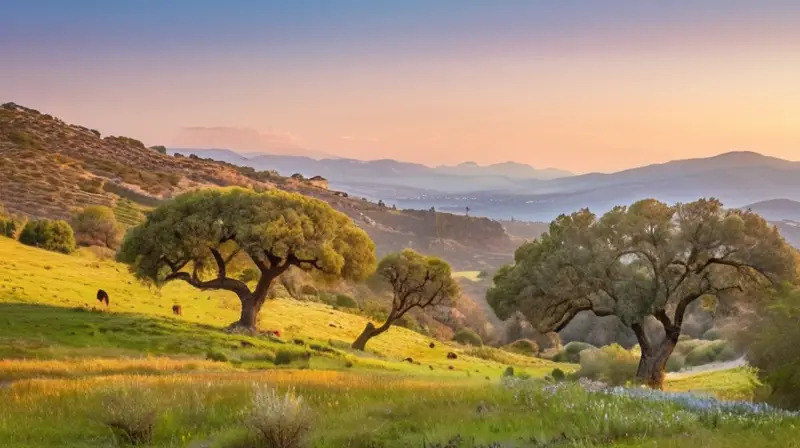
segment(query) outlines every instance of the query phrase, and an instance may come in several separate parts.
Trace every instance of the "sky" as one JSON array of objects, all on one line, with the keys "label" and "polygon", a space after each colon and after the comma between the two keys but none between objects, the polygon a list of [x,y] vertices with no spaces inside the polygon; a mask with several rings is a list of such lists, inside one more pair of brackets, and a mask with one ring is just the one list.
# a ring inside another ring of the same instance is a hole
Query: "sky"
[{"label": "sky", "polygon": [[580,172],[611,171],[680,158],[703,157],[735,150],[748,150],[793,160],[800,160],[800,1],[684,0],[645,2],[638,0],[481,1],[473,0],[406,1],[337,0],[236,1],[180,0],[29,0],[4,3],[0,26],[0,102],[13,101],[110,134],[135,137],[153,146],[230,146],[243,151],[271,151],[295,154],[326,154],[364,159],[391,158],[434,165],[474,161],[482,164],[513,161]]}]

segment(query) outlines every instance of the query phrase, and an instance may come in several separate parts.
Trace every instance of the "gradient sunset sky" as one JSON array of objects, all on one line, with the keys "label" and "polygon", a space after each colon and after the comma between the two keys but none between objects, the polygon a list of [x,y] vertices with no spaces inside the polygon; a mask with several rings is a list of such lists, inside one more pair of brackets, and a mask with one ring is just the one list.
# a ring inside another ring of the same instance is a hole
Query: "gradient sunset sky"
[{"label": "gradient sunset sky", "polygon": [[582,172],[616,170],[670,159],[707,156],[733,150],[749,150],[793,160],[800,160],[800,1],[672,0],[668,2],[573,0],[543,1],[311,1],[24,0],[4,2],[0,15],[0,102],[13,101],[110,134],[136,137],[148,144],[202,144],[209,128],[223,127],[238,149],[257,150],[260,146],[293,147],[364,159],[389,158],[433,164],[472,161],[483,163],[515,161]]}]

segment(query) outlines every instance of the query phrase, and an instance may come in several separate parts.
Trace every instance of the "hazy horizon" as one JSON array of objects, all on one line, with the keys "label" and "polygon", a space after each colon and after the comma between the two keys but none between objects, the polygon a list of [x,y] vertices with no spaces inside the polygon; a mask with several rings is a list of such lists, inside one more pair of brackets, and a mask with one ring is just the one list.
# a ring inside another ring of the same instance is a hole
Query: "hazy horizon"
[{"label": "hazy horizon", "polygon": [[[308,151],[364,160],[393,159],[435,166],[473,161],[483,165],[510,161],[580,173],[614,171],[677,159],[707,157],[731,151],[750,151],[796,161],[800,152],[800,58],[796,57],[796,42],[800,41],[800,3],[776,0],[769,2],[722,1],[653,3],[583,1],[504,3],[465,1],[382,3],[362,1],[225,2],[175,1],[167,5],[151,0],[134,3],[46,0],[8,5],[0,19],[0,49],[5,65],[0,74],[0,101],[13,101],[110,134],[136,137],[150,145],[185,146],[181,142],[234,142],[235,151]],[[209,137],[208,129],[239,129],[230,135]]]}]

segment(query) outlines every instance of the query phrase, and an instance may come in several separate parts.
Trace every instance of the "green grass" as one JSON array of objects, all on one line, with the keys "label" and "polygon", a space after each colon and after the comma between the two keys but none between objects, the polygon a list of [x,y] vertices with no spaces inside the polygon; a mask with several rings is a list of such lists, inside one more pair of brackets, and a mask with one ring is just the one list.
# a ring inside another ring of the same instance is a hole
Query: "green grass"
[{"label": "green grass", "polygon": [[[261,329],[281,329],[282,340],[226,333],[223,329],[239,317],[236,297],[222,292],[200,292],[182,284],[170,284],[160,291],[146,287],[133,279],[122,264],[99,260],[85,249],[71,256],[47,252],[0,238],[0,446],[25,448],[55,446],[86,447],[113,446],[111,431],[102,422],[104,395],[126,389],[151,398],[157,413],[152,447],[186,447],[193,443],[210,442],[218,444],[242,433],[240,413],[247,406],[253,384],[267,384],[283,390],[294,386],[316,415],[309,440],[314,447],[414,447],[433,442],[445,443],[458,434],[466,443],[505,443],[511,446],[696,446],[697,441],[706,446],[797,446],[798,422],[765,420],[709,421],[666,404],[593,396],[571,387],[551,397],[536,382],[557,367],[571,372],[577,365],[561,364],[489,347],[468,348],[437,341],[432,350],[429,337],[401,328],[394,328],[371,341],[365,354],[346,348],[367,323],[364,317],[335,310],[327,305],[282,299],[267,302],[262,312]],[[716,394],[724,398],[751,398],[758,386],[753,371],[744,368],[723,372],[671,376],[666,384],[669,390]],[[522,378],[523,389],[508,389],[500,380],[509,364]],[[97,288],[106,289],[112,300],[108,310],[93,311]],[[172,316],[171,306],[181,303],[185,316]],[[456,360],[446,359],[449,351],[459,354]],[[275,357],[291,361],[276,366]],[[222,362],[205,361],[210,354]],[[305,346],[294,344],[293,339],[303,339]]]},{"label": "green grass", "polygon": [[[146,286],[133,279],[124,266],[112,261],[99,261],[88,251],[79,251],[76,255],[66,256],[24,246],[9,239],[0,238],[0,342],[0,357],[55,359],[67,357],[139,356],[150,355],[203,357],[211,351],[220,352],[237,365],[244,367],[268,367],[277,350],[307,350],[292,343],[295,338],[304,340],[308,345],[346,347],[360,334],[367,322],[364,317],[335,310],[328,305],[284,299],[268,301],[261,313],[260,328],[281,330],[284,344],[264,338],[228,334],[220,330],[238,319],[239,303],[235,295],[224,292],[202,292],[180,283],[169,284],[160,291]],[[356,356],[345,349],[336,354],[316,353],[311,359],[311,367],[343,368],[349,360],[360,367],[388,369],[436,376],[475,375],[499,379],[507,365],[496,361],[466,355],[463,348],[436,341],[436,348],[429,348],[430,338],[400,327],[392,327],[388,332],[370,341],[367,347],[370,356]],[[519,371],[538,376],[548,374],[557,364],[544,360],[509,353],[505,359],[514,362]],[[108,310],[93,312],[91,308],[101,308],[95,299],[97,288],[109,292],[111,304]],[[182,305],[183,317],[173,316],[171,309],[175,303]],[[460,354],[459,359],[447,360],[450,350]],[[402,362],[408,356],[421,365]]]}]

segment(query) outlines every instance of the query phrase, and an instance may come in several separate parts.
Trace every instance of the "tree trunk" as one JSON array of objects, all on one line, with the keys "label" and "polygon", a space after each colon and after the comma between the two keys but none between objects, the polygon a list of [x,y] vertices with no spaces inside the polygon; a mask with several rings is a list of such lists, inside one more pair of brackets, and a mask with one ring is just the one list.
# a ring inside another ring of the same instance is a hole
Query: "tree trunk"
[{"label": "tree trunk", "polygon": [[256,296],[251,295],[247,297],[240,297],[241,305],[241,313],[239,321],[235,322],[232,326],[244,328],[251,330],[256,330],[258,315],[264,303],[264,299],[259,300]]},{"label": "tree trunk", "polygon": [[673,352],[677,343],[677,337],[673,338],[668,336],[659,346],[653,347],[647,351],[643,350],[639,365],[636,374],[636,378],[651,388],[661,390],[664,382],[666,365],[668,360]]},{"label": "tree trunk", "polygon": [[367,342],[372,338],[386,331],[391,326],[391,321],[387,320],[388,321],[382,325],[383,326],[376,328],[370,321],[366,326],[364,330],[358,338],[352,343],[352,348],[357,350],[364,351]]}]

